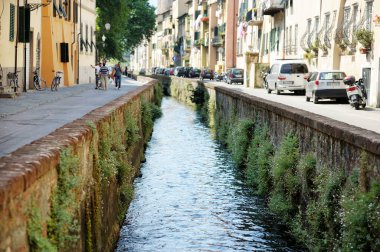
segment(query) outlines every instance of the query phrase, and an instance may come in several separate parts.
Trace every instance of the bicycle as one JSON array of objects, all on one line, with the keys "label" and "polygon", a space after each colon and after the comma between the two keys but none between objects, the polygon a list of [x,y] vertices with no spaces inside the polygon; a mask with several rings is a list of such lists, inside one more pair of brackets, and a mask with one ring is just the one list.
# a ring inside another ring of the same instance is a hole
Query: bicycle
[{"label": "bicycle", "polygon": [[[52,81],[51,86],[51,91],[58,91],[58,86],[60,85],[60,81],[62,77],[58,74],[60,74],[64,73],[60,71],[56,71],[56,74]],[[53,72],[55,72],[54,70]]]},{"label": "bicycle", "polygon": [[16,94],[17,90],[18,86],[19,88],[18,83],[18,73],[21,71],[18,71],[14,72],[9,72],[7,75],[8,80],[9,78],[10,83],[10,87],[13,88],[13,89]]},{"label": "bicycle", "polygon": [[[42,91],[46,89],[46,81],[41,78],[38,74],[39,68],[36,68],[36,70],[32,72],[34,73],[33,80],[34,88],[39,91]],[[42,88],[42,86],[43,82],[44,84]]]}]

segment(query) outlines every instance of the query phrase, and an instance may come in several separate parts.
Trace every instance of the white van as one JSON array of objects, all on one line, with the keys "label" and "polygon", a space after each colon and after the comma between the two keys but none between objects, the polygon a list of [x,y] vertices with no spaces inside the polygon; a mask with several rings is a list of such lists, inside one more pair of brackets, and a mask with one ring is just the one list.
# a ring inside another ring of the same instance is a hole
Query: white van
[{"label": "white van", "polygon": [[286,90],[293,91],[299,94],[305,94],[305,89],[307,82],[308,74],[309,70],[304,60],[277,60],[271,67],[266,78],[267,84],[267,92],[276,91],[276,94],[280,94],[281,92]]}]

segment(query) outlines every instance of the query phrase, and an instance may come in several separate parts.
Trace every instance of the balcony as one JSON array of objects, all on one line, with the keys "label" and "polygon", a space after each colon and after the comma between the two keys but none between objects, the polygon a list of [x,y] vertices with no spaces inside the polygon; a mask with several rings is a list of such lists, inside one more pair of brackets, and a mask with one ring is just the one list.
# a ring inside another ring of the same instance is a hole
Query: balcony
[{"label": "balcony", "polygon": [[211,45],[212,43],[212,46],[216,47],[223,46],[223,39],[219,36],[215,36],[212,40]]},{"label": "balcony", "polygon": [[194,40],[193,45],[195,47],[200,47],[201,43],[201,41],[199,40]]},{"label": "balcony", "polygon": [[284,10],[285,6],[285,0],[264,0],[263,3],[263,7],[262,5],[263,10],[263,14],[266,15],[270,15],[272,16],[281,11]]},{"label": "balcony", "polygon": [[190,51],[191,49],[191,40],[190,39],[186,39],[184,45],[184,51]]},{"label": "balcony", "polygon": [[218,27],[219,35],[224,36],[225,34],[226,28],[226,24],[224,23]]},{"label": "balcony", "polygon": [[261,8],[257,9],[258,8],[254,8],[250,10],[246,13],[246,22],[248,22],[248,25],[257,26],[262,26],[263,22],[262,10]]},{"label": "balcony", "polygon": [[205,38],[204,38],[203,42],[203,46],[208,47],[209,45],[209,38],[207,37]]}]

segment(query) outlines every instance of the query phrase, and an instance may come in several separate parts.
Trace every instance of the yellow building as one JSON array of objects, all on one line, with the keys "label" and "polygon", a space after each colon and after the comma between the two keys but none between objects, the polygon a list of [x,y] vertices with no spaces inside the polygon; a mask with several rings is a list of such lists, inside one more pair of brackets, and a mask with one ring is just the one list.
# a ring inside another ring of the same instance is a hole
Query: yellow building
[{"label": "yellow building", "polygon": [[[61,86],[70,86],[76,84],[94,82],[94,72],[90,65],[95,65],[96,44],[94,35],[96,15],[95,8],[95,0],[83,0],[79,2],[74,0],[48,0],[34,1],[27,5],[27,10],[30,10],[30,33],[25,37],[30,39],[24,44],[22,38],[18,38],[18,18],[22,16],[24,1],[10,0],[3,0],[4,5],[0,7],[0,45],[0,94],[13,94],[14,90],[9,87],[11,74],[18,70],[18,82],[19,88],[15,91],[20,92],[26,89],[33,89],[33,71],[39,69],[39,73],[49,87],[56,71],[63,71],[62,77]],[[18,16],[18,7],[21,7],[21,14]],[[16,6],[18,2],[21,6]],[[26,81],[23,80],[26,75]],[[18,39],[19,43],[15,43]]]},{"label": "yellow building", "polygon": [[[33,71],[36,67],[40,67],[41,60],[41,48],[42,44],[41,39],[41,15],[42,7],[38,8],[38,5],[31,5],[30,20],[30,31],[28,35],[29,41],[28,43],[17,43],[18,35],[18,16],[18,7],[25,7],[21,5],[17,5],[17,0],[2,0],[4,4],[0,4],[0,85],[0,94],[14,94],[14,90],[10,88],[10,81],[12,73],[18,71],[18,85],[17,92],[21,92],[24,88],[28,89],[33,87],[32,79],[33,77]],[[26,83],[24,80],[24,76],[26,76]],[[19,41],[22,40],[20,37]]]}]

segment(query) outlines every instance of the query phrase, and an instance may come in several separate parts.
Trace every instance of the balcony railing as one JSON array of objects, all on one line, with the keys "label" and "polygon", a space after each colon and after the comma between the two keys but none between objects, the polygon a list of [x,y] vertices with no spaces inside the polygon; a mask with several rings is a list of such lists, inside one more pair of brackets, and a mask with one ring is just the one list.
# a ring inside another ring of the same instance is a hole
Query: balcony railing
[{"label": "balcony railing", "polygon": [[264,0],[263,3],[263,14],[266,15],[270,15],[272,16],[277,13],[283,10],[284,10],[285,6],[285,0]]},{"label": "balcony railing", "polygon": [[223,35],[221,36],[225,35],[226,28],[226,24],[224,23],[218,27],[218,28],[219,35]]},{"label": "balcony railing", "polygon": [[212,41],[212,45],[215,46],[222,46],[223,44],[223,39],[221,37],[217,36],[213,38]]},{"label": "balcony railing", "polygon": [[248,22],[249,25],[253,25],[260,26],[264,23],[263,22],[262,8],[254,8],[250,10],[246,13],[246,20],[244,21]]}]

